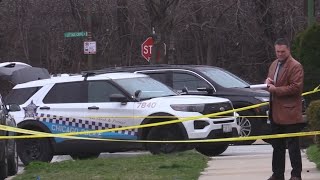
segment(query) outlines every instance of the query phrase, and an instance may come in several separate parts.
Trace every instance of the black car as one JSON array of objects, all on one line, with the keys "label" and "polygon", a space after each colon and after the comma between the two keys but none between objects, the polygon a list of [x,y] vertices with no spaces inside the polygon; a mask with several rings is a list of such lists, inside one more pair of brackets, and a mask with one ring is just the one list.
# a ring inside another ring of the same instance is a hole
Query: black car
[{"label": "black car", "polygon": [[[4,179],[8,176],[11,176],[16,174],[18,170],[18,157],[16,149],[16,143],[14,139],[4,140],[5,139],[1,140],[0,141],[0,179]],[[10,111],[17,111],[21,108],[17,105],[6,105],[3,103],[1,95],[0,96],[0,124],[3,125],[9,126],[16,127],[16,123],[12,116],[8,115],[9,110]],[[15,134],[14,132],[4,131],[0,130],[0,136],[14,136]]]},{"label": "black car", "polygon": [[[134,66],[126,67],[108,68],[92,72],[96,73],[126,71],[140,73],[144,73],[165,84],[177,91],[183,94],[201,95],[222,97],[230,99],[232,101],[234,108],[239,108],[256,104],[269,101],[269,94],[266,90],[249,89],[250,84],[237,76],[221,68],[211,66],[199,65],[149,65],[145,66]],[[270,134],[270,126],[266,117],[239,117],[238,122],[241,127],[241,136],[259,135]],[[269,106],[263,106],[261,107],[239,112],[240,116],[266,116],[268,111]],[[250,144],[255,141],[245,141],[240,144]]]}]

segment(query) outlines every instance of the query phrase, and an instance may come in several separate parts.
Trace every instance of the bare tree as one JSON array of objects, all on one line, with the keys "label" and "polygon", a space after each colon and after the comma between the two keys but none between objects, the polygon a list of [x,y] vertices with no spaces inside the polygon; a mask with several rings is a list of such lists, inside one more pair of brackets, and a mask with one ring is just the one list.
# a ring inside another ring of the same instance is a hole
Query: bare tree
[{"label": "bare tree", "polygon": [[[175,15],[175,12],[179,10],[177,8],[180,1],[181,0],[145,0],[145,3],[148,10],[151,21],[151,25],[150,29],[155,32],[153,32],[154,44],[152,51],[152,56],[150,61],[153,63],[168,63],[168,59],[164,56],[165,48],[164,43],[166,42],[171,45],[170,46],[171,50],[174,49],[174,43],[169,39],[172,39],[172,32]],[[173,52],[171,51],[171,53],[175,53]],[[170,57],[172,57],[171,54]]]},{"label": "bare tree", "polygon": [[[12,60],[23,61],[32,65],[46,67],[51,73],[72,72],[78,72],[88,68],[87,56],[83,54],[83,42],[86,38],[67,38],[63,36],[64,32],[92,31],[93,40],[97,41],[97,54],[93,56],[92,65],[94,69],[110,66],[135,65],[149,64],[141,56],[140,52],[141,44],[146,37],[154,35],[151,30],[155,30],[155,43],[152,54],[152,63],[207,64],[221,67],[229,70],[253,82],[260,82],[265,76],[268,65],[274,58],[273,41],[279,37],[285,37],[291,40],[295,35],[306,27],[307,21],[304,11],[304,1],[294,0],[289,1],[263,0],[252,1],[230,0],[200,0],[196,1],[184,0],[119,0],[115,1],[95,0],[57,0],[53,1],[33,0],[10,0],[4,1],[0,0],[0,61]],[[89,13],[92,26],[89,27],[87,19]],[[166,56],[164,52],[164,42],[166,46]],[[90,4],[90,13],[86,9]]]}]

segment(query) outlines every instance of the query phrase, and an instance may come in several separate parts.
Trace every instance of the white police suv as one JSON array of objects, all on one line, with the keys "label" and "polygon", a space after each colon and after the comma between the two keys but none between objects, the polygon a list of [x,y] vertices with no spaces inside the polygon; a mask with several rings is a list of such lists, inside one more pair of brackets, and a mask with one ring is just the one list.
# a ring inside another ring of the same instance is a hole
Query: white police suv
[{"label": "white police suv", "polygon": [[[21,111],[11,113],[16,120],[20,128],[50,133],[59,133],[76,132],[133,126],[203,115],[233,109],[232,103],[228,99],[213,97],[189,95],[180,96],[163,84],[143,74],[124,73],[88,74],[82,75],[65,75],[38,80],[16,85],[6,98],[6,102],[10,104],[20,104]],[[17,141],[19,157],[25,165],[33,161],[43,161],[50,162],[54,155],[70,155],[74,158],[87,158],[96,157],[102,152],[116,152],[132,150],[148,150],[153,154],[179,151],[195,147],[201,153],[211,156],[220,154],[227,149],[229,143],[206,143],[187,145],[187,143],[153,143],[129,142],[133,140],[181,140],[208,139],[238,136],[239,127],[236,122],[236,113],[228,113],[221,117],[199,118],[174,124],[144,128],[136,128],[124,130],[117,130],[112,132],[96,133],[81,136],[106,139],[105,141],[83,140],[60,138],[45,138],[23,139]],[[120,142],[110,140],[110,139],[125,140]]]}]

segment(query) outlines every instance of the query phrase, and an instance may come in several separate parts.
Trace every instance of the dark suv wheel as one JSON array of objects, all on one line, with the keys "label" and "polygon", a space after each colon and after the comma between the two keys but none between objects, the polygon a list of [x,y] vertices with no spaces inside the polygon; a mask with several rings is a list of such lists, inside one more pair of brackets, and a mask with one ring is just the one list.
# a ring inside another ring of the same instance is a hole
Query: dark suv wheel
[{"label": "dark suv wheel", "polygon": [[7,151],[7,147],[6,143],[2,143],[0,149],[1,147],[0,151],[1,155],[0,153],[0,179],[5,179],[8,175],[8,168],[7,153],[8,153]]},{"label": "dark suv wheel", "polygon": [[18,157],[16,141],[14,140],[10,140],[8,144],[9,151],[10,153],[8,155],[8,175],[10,176],[15,175],[18,171]]},{"label": "dark suv wheel", "polygon": [[[254,116],[254,113],[250,111],[242,111],[238,112],[240,117],[237,118],[237,122],[240,127],[240,135],[241,137],[245,137],[254,135],[258,135],[258,131],[259,127],[258,128],[259,123],[258,120],[248,117],[244,117],[247,116]],[[234,144],[241,145],[250,145],[256,141],[254,140],[251,140],[247,141],[239,141]]]},{"label": "dark suv wheel", "polygon": [[49,139],[47,138],[37,138],[35,139],[17,140],[18,154],[19,156],[24,165],[28,165],[30,162],[35,161],[49,162],[53,159],[53,154],[51,144]]}]

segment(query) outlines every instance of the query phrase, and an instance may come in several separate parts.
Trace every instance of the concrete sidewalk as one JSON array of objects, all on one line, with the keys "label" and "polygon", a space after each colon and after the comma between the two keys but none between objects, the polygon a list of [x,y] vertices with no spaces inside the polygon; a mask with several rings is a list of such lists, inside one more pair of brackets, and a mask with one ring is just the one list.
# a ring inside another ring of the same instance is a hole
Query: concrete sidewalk
[{"label": "concrete sidewalk", "polygon": [[[213,180],[211,179],[220,180],[267,180],[272,174],[272,169],[271,165],[272,159],[272,152],[256,154],[249,155],[229,156],[222,156],[214,157],[208,162],[208,166],[202,174],[198,180]],[[303,169],[302,174],[302,180],[320,180],[320,171],[316,169],[316,165],[308,160],[304,150],[302,150]],[[290,178],[291,166],[287,151],[286,164],[286,169],[285,178],[288,179]]]}]

